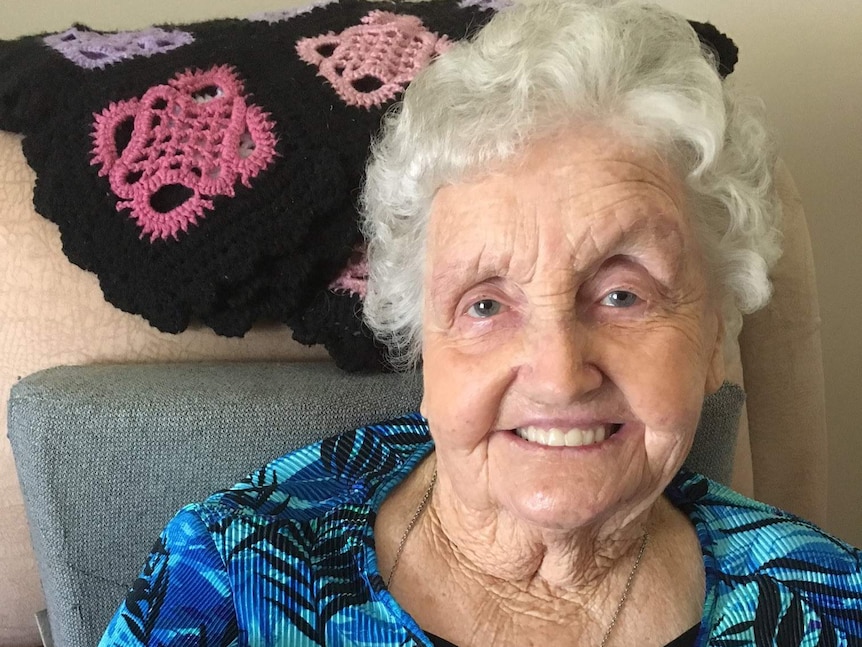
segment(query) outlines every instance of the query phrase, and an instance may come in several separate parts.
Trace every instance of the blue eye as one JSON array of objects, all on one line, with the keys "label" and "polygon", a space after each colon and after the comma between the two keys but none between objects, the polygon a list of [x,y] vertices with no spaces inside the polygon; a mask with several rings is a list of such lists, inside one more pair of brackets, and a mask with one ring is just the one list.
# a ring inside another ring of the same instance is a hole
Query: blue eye
[{"label": "blue eye", "polygon": [[498,301],[491,299],[483,299],[471,305],[468,310],[468,314],[473,317],[480,318],[485,318],[493,316],[497,314],[501,311],[502,305]]},{"label": "blue eye", "polygon": [[637,304],[640,298],[635,293],[624,290],[615,290],[607,294],[600,302],[601,305],[622,308],[631,307]]}]

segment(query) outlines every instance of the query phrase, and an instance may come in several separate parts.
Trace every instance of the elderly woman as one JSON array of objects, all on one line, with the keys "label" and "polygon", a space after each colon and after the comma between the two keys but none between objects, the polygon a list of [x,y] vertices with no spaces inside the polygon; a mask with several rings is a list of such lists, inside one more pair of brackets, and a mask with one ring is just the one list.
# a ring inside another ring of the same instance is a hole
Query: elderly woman
[{"label": "elderly woman", "polygon": [[344,434],[282,457],[231,490],[182,511],[169,525],[102,641],[102,645],[803,645],[862,644],[862,554],[796,518],[749,500],[682,468],[697,426],[703,399],[722,384],[722,338],[737,327],[738,313],[760,308],[771,294],[767,271],[778,255],[777,207],[770,184],[773,156],[763,126],[722,84],[714,60],[685,21],[652,5],[549,1],[528,2],[498,14],[471,42],[456,45],[410,84],[400,110],[389,117],[370,163],[364,197],[370,273],[365,312],[369,323],[405,365],[421,360],[425,387],[421,413]]}]

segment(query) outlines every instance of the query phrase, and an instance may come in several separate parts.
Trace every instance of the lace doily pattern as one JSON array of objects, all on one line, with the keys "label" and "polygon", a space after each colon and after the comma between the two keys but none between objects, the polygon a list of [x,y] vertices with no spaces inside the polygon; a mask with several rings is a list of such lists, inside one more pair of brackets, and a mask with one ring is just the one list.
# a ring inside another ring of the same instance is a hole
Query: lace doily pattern
[{"label": "lace doily pattern", "polygon": [[447,37],[429,31],[418,17],[376,10],[361,18],[361,23],[337,34],[330,32],[324,35],[300,40],[296,46],[298,57],[319,69],[319,74],[329,82],[339,97],[349,105],[366,108],[383,105],[397,96],[434,55],[441,53],[451,44]]},{"label": "lace doily pattern", "polygon": [[147,57],[167,52],[171,50],[191,43],[194,39],[190,33],[180,30],[167,30],[155,27],[136,31],[127,31],[111,33],[104,33],[75,26],[62,32],[44,37],[44,43],[80,67],[87,69],[100,69],[119,62],[137,57]]},{"label": "lace doily pattern", "polygon": [[112,191],[119,199],[116,206],[118,212],[127,209],[140,228],[142,237],[148,236],[150,240],[176,238],[213,208],[212,196],[234,197],[237,183],[251,188],[251,179],[272,163],[275,153],[274,125],[261,108],[248,102],[241,82],[233,70],[226,66],[217,66],[205,71],[197,70],[180,73],[166,84],[152,87],[140,98],[113,103],[95,117],[93,163],[100,166],[99,174],[108,177]]}]

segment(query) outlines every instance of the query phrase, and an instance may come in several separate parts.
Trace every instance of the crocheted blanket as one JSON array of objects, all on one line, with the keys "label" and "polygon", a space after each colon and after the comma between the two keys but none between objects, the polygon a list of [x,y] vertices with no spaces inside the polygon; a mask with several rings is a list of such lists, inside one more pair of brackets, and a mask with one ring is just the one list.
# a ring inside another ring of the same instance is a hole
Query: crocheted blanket
[{"label": "crocheted blanket", "polygon": [[[23,133],[23,154],[38,176],[33,198],[36,211],[59,226],[64,254],[75,264],[97,275],[106,300],[122,310],[140,315],[161,331],[180,334],[194,320],[222,335],[241,336],[258,320],[287,323],[298,342],[324,344],[339,366],[347,370],[385,370],[383,350],[360,320],[366,270],[355,204],[370,140],[382,116],[418,72],[449,45],[484,24],[504,0],[440,0],[418,3],[332,0],[297,9],[258,16],[108,33],[77,25],[63,32],[0,42],[0,129]],[[718,51],[724,73],[736,62],[736,47],[711,26],[692,24]]]}]

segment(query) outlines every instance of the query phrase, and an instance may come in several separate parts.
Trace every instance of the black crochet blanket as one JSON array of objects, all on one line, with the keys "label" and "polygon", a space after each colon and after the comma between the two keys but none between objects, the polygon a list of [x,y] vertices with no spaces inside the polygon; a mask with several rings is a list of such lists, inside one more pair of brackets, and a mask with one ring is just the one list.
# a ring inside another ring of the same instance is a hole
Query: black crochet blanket
[{"label": "black crochet blanket", "polygon": [[[23,133],[23,152],[37,176],[33,200],[38,213],[57,224],[68,260],[97,275],[106,300],[120,309],[141,316],[162,332],[181,333],[192,321],[204,323],[220,335],[241,336],[256,322],[266,320],[287,323],[298,342],[324,344],[339,366],[349,371],[387,370],[384,353],[360,319],[365,277],[363,243],[357,224],[356,201],[370,140],[382,117],[417,72],[454,41],[482,26],[499,7],[500,0],[440,0],[418,3],[339,0],[257,17],[155,27],[133,32],[97,32],[79,24],[59,34],[43,34],[0,43],[0,129]],[[736,47],[711,26],[692,24],[718,52],[724,74],[736,63]]]}]

